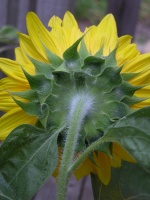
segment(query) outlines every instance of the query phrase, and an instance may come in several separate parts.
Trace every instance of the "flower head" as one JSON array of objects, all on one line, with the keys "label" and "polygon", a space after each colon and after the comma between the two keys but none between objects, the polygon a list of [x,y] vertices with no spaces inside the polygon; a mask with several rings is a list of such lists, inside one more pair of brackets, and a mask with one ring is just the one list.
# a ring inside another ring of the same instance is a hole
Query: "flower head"
[{"label": "flower head", "polygon": [[[119,119],[132,112],[132,110],[144,107],[150,105],[149,95],[150,87],[150,82],[149,78],[150,70],[150,54],[145,54],[141,55],[137,49],[135,44],[131,44],[131,36],[128,35],[118,38],[114,17],[110,14],[105,17],[98,25],[87,28],[84,32],[81,32],[76,21],[71,13],[67,12],[62,20],[55,16],[51,18],[48,24],[50,31],[46,29],[38,18],[34,13],[28,13],[27,18],[27,27],[28,35],[19,33],[20,47],[15,48],[16,60],[14,61],[8,59],[0,58],[0,69],[8,76],[0,81],[0,94],[1,98],[0,105],[0,109],[5,113],[0,119],[0,140],[4,140],[11,131],[20,124],[28,124],[39,125],[49,130],[59,128],[61,124],[67,123],[68,110],[68,106],[72,98],[80,94],[92,97],[93,110],[86,118],[82,128],[79,143],[83,148],[99,138],[104,134],[106,129],[114,124]],[[136,161],[118,144],[114,143],[108,145],[107,149],[99,149],[98,152],[93,152],[93,158],[94,162],[89,158],[76,170],[75,174],[78,179],[92,172],[96,174],[105,185],[110,181],[111,166],[116,167],[121,166],[121,159],[132,162]],[[83,149],[78,148],[77,152]],[[112,157],[108,155],[112,153]]]}]

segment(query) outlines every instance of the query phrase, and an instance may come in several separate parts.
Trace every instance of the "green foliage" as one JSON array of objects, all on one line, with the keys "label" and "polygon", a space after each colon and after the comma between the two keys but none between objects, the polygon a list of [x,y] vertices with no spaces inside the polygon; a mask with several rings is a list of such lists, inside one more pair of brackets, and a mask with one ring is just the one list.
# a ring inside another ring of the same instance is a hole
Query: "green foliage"
[{"label": "green foliage", "polygon": [[123,200],[127,199],[140,200],[149,200],[150,196],[150,174],[138,165],[125,162],[124,161],[121,168],[117,169],[112,169],[111,182],[107,185],[103,185],[95,174],[91,174],[92,185],[94,197],[95,200]]},{"label": "green foliage", "polygon": [[7,137],[6,141],[2,145],[0,149],[0,171],[2,175],[0,178],[0,199],[9,199],[16,200],[14,199],[26,200],[30,200],[31,198],[39,188],[53,172],[57,164],[58,151],[57,150],[57,137],[59,132],[53,132],[53,134],[48,133],[41,129],[34,127],[30,125],[22,125],[13,130],[12,133]]},{"label": "green foliage", "polygon": [[13,43],[17,41],[18,40],[17,29],[15,27],[11,26],[3,26],[0,30],[0,42],[5,43]]}]

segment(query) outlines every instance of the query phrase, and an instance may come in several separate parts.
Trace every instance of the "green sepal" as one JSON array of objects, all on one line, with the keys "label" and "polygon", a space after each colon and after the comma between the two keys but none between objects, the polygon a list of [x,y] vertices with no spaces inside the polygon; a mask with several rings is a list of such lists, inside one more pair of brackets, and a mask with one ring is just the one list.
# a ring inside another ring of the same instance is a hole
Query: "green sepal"
[{"label": "green sepal", "polygon": [[122,77],[124,81],[128,81],[133,78],[137,76],[137,75],[141,73],[121,73]]},{"label": "green sepal", "polygon": [[49,79],[44,76],[46,75],[40,74],[39,74],[32,76],[29,74],[23,69],[22,69],[29,83],[32,90],[37,91],[39,98],[41,103],[45,102],[45,101],[50,93],[51,93],[52,87],[52,81]]},{"label": "green sepal", "polygon": [[81,59],[82,65],[84,63],[84,59],[90,55],[85,44],[84,40],[81,40],[81,45],[79,50],[79,54]]},{"label": "green sepal", "polygon": [[119,119],[125,116],[130,113],[130,108],[125,104],[121,102],[117,101],[111,101],[103,105],[102,110],[104,113],[108,115],[111,120],[114,120]]},{"label": "green sepal", "polygon": [[82,67],[82,71],[83,70],[87,73],[91,75],[99,75],[101,71],[101,68],[105,61],[105,59],[93,56],[88,56],[84,61],[84,66]]},{"label": "green sepal", "polygon": [[32,90],[27,90],[23,92],[11,92],[11,94],[17,96],[28,100],[34,102],[39,102],[39,98],[37,92]]},{"label": "green sepal", "polygon": [[96,82],[95,81],[95,86],[96,86],[100,89],[98,90],[102,90],[106,92],[109,92],[114,88],[122,83],[122,78],[120,74],[120,68],[116,69],[116,68],[109,67],[107,68],[103,71],[101,75],[98,76]]},{"label": "green sepal", "polygon": [[47,57],[49,61],[51,64],[51,66],[54,70],[58,68],[56,67],[59,67],[63,62],[63,60],[58,56],[51,51],[44,45],[44,49]]},{"label": "green sepal", "polygon": [[79,44],[83,38],[85,36],[82,36],[82,37],[78,39],[75,43],[64,52],[63,57],[66,63],[69,70],[70,71],[79,71],[81,67],[80,58],[79,54],[77,49]]},{"label": "green sepal", "polygon": [[46,128],[48,116],[49,114],[49,106],[45,103],[42,104],[34,102],[29,102],[25,103],[18,100],[13,97],[14,101],[29,115],[32,116],[36,116],[40,121],[45,128]]},{"label": "green sepal", "polygon": [[[2,175],[5,180],[9,185],[14,194],[17,198],[16,199],[26,200],[30,200],[36,192],[46,180],[52,174],[56,167],[58,160],[57,139],[59,132],[59,130],[55,132],[51,135],[43,130],[30,125],[21,125],[12,131],[0,148],[0,170]],[[34,180],[34,185],[33,183]],[[19,182],[19,187],[18,185]]]},{"label": "green sepal", "polygon": [[94,56],[98,57],[103,58],[103,54],[104,44],[102,44],[101,48],[96,52]]},{"label": "green sepal", "polygon": [[127,96],[125,97],[120,101],[128,105],[129,106],[131,106],[141,102],[148,99],[149,98],[140,98],[135,96],[129,97]]},{"label": "green sepal", "polygon": [[130,199],[137,200],[149,200],[150,196],[150,174],[148,173],[136,164],[129,163],[125,162],[123,162],[122,166],[118,169],[112,169],[111,179],[108,185],[104,185],[98,178],[96,174],[91,174],[92,188],[93,190],[94,200],[104,200],[108,199],[109,200],[113,199],[118,200]]},{"label": "green sepal", "polygon": [[69,71],[65,62],[63,62],[60,66],[53,71],[53,75],[54,74],[58,72],[64,72],[69,73]]},{"label": "green sepal", "polygon": [[113,159],[112,154],[111,156],[111,151],[109,150],[110,148],[109,147],[111,143],[104,143],[102,144],[95,149],[98,154],[98,151],[105,153],[107,155],[112,159]]},{"label": "green sepal", "polygon": [[122,81],[122,84],[114,88],[112,92],[111,93],[113,97],[114,95],[116,99],[120,101],[125,97],[127,96],[132,97],[136,91],[144,87],[142,86],[133,86],[129,83],[125,81]]},{"label": "green sepal", "polygon": [[36,69],[36,74],[41,74],[45,75],[45,77],[49,79],[53,79],[52,72],[52,68],[51,64],[44,63],[36,60],[32,58],[29,56],[28,57],[35,67]]},{"label": "green sepal", "polygon": [[104,68],[111,67],[117,67],[118,66],[116,58],[116,54],[117,48],[116,48],[111,52],[110,53],[106,58],[105,56],[105,61]]}]

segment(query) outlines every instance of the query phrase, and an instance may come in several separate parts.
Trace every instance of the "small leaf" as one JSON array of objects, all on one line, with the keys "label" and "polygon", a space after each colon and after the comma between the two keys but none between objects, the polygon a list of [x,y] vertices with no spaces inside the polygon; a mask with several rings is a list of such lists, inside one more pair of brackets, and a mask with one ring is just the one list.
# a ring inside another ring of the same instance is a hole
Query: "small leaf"
[{"label": "small leaf", "polygon": [[17,198],[23,200],[30,200],[36,192],[46,180],[54,171],[57,164],[58,155],[57,144],[57,137],[60,131],[59,130],[52,134],[47,133],[43,130],[30,125],[21,125],[12,131],[0,148],[0,170],[2,175],[9,185],[11,189]]}]

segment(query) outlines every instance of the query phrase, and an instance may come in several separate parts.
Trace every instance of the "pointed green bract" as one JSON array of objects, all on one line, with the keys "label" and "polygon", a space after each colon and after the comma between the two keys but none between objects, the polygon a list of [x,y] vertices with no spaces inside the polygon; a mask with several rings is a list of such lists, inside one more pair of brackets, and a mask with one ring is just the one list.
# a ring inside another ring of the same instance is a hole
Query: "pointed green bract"
[{"label": "pointed green bract", "polygon": [[44,47],[45,51],[48,59],[51,64],[51,66],[54,70],[55,69],[60,66],[63,62],[63,60],[58,56],[52,52],[45,46]]}]

